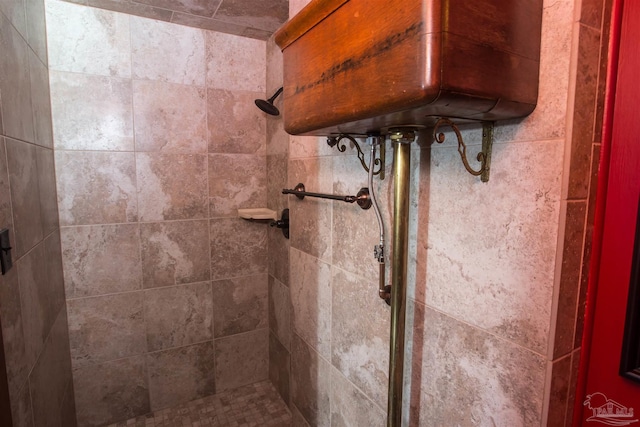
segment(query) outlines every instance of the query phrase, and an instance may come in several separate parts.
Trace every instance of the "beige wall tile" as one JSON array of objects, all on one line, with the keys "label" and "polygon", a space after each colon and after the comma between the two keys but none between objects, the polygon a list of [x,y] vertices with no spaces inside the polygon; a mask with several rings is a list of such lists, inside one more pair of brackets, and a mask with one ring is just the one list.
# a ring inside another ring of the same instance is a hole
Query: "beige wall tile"
[{"label": "beige wall tile", "polygon": [[261,0],[251,0],[242,2],[236,1],[222,3],[215,16],[220,19],[240,25],[266,30],[272,32],[278,29],[282,22],[287,20],[288,14],[288,0],[272,0],[266,4]]},{"label": "beige wall tile", "polygon": [[289,288],[278,281],[270,275],[268,281],[269,288],[268,309],[269,323],[269,327],[271,331],[288,352],[290,348],[291,332],[291,301]]},{"label": "beige wall tile", "polygon": [[268,329],[262,329],[254,331],[217,339],[215,341],[215,360],[216,392],[232,389],[266,379],[268,378]]},{"label": "beige wall tile", "polygon": [[[291,360],[291,391],[292,401],[302,417],[310,426],[326,427],[330,425],[331,411],[330,407],[331,379],[331,365],[295,334],[292,337]],[[300,425],[298,418],[294,411],[294,425]]]},{"label": "beige wall tile", "polygon": [[120,153],[55,151],[57,185],[58,203],[61,225],[81,225],[126,222],[132,222],[138,220],[136,192],[135,162],[133,153]]},{"label": "beige wall tile", "polygon": [[336,368],[331,370],[331,426],[341,427],[358,426],[382,427],[386,425],[386,411],[381,409],[379,405],[386,405],[386,399],[375,401],[370,400],[347,380]]},{"label": "beige wall tile", "polygon": [[140,3],[147,4],[158,8],[184,12],[193,15],[211,17],[216,11],[220,5],[221,0],[206,1],[204,0],[181,0],[178,2],[167,0],[141,0]]},{"label": "beige wall tile", "polygon": [[290,402],[290,353],[281,343],[277,337],[271,332],[269,334],[269,379],[276,389],[282,400],[286,403]]},{"label": "beige wall tile", "polygon": [[130,17],[132,48],[132,69],[134,78],[155,80],[182,84],[204,86],[205,82],[205,47],[204,32],[200,30],[137,17]]},{"label": "beige wall tile", "polygon": [[61,232],[66,295],[67,299],[138,290],[142,288],[142,273],[140,253],[140,233],[138,224],[121,224],[117,225],[106,225],[71,227],[62,227]]},{"label": "beige wall tile", "polygon": [[262,329],[268,327],[268,279],[266,273],[256,276],[240,277],[212,282],[213,298],[214,334],[216,338]]},{"label": "beige wall tile", "polygon": [[46,23],[45,0],[25,0],[25,6],[27,29],[27,33],[26,38],[29,45],[35,54],[45,66],[48,64],[47,40],[46,29]]},{"label": "beige wall tile", "polygon": [[207,244],[209,237],[209,228],[206,220],[199,221],[179,221],[141,224],[141,229],[143,281],[144,288],[149,288],[207,281],[210,279],[209,260],[209,249]]},{"label": "beige wall tile", "polygon": [[52,70],[107,76],[121,77],[125,78],[131,76],[131,44],[129,28],[129,17],[121,14],[55,0],[47,0],[47,34],[49,41],[49,65]]},{"label": "beige wall tile", "polygon": [[0,11],[7,17],[9,22],[17,29],[25,39],[27,35],[26,19],[25,12],[25,0],[2,0],[0,3]]},{"label": "beige wall tile", "polygon": [[54,71],[50,72],[52,111],[54,127],[54,144],[56,149],[129,151],[133,151],[133,119],[131,95],[131,80],[125,79]]},{"label": "beige wall tile", "polygon": [[208,88],[216,88],[230,90],[250,91],[264,93],[266,80],[266,45],[264,41],[245,38],[233,35],[213,32],[206,32],[206,82]]},{"label": "beige wall tile", "polygon": [[9,169],[7,164],[6,147],[5,138],[0,136],[0,227],[10,229],[10,241],[15,242],[13,223],[12,216],[11,195],[9,173]]},{"label": "beige wall tile", "polygon": [[207,153],[207,138],[206,119],[207,115],[205,90],[199,87],[152,81],[135,80],[133,84],[133,98],[135,129],[135,141],[136,151],[156,151],[182,153]]},{"label": "beige wall tile", "polygon": [[54,155],[53,150],[46,148],[36,147],[36,160],[38,172],[38,189],[41,219],[43,230],[43,235],[46,236],[55,230],[59,228],[59,224],[57,200],[55,177],[55,172]]},{"label": "beige wall tile", "polygon": [[144,301],[146,336],[149,351],[154,351],[193,344],[209,340],[213,338],[212,327],[212,294],[210,282],[204,282],[163,288],[148,289],[144,291]]},{"label": "beige wall tile", "polygon": [[222,218],[210,220],[211,238],[211,271],[213,280],[266,273],[268,268],[266,253],[267,242],[266,235],[267,230],[264,224],[246,222],[238,218]]},{"label": "beige wall tile", "polygon": [[[52,119],[48,69],[34,53],[30,50],[29,54],[31,97],[33,112],[35,132],[35,143],[44,147],[53,148],[53,140]],[[31,2],[38,0],[28,0]]]},{"label": "beige wall tile", "polygon": [[207,155],[199,155],[146,153],[137,153],[136,158],[138,210],[140,221],[178,220],[206,218],[208,214],[207,185]]},{"label": "beige wall tile", "polygon": [[266,207],[267,203],[266,184],[266,164],[264,156],[243,154],[209,154],[209,208],[211,217],[237,216],[237,208],[253,208]]}]

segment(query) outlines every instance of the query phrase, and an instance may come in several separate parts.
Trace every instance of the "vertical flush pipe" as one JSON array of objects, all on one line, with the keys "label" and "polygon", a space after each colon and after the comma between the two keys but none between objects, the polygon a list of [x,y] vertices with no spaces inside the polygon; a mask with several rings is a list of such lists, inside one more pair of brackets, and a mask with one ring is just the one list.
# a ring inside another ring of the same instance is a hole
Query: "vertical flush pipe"
[{"label": "vertical flush pipe", "polygon": [[410,183],[411,144],[415,139],[415,131],[411,129],[391,129],[390,137],[394,147],[394,192],[393,225],[392,279],[391,294],[391,323],[388,402],[387,421],[387,427],[400,427],[402,419],[402,405],[404,350],[408,250],[408,234]]}]

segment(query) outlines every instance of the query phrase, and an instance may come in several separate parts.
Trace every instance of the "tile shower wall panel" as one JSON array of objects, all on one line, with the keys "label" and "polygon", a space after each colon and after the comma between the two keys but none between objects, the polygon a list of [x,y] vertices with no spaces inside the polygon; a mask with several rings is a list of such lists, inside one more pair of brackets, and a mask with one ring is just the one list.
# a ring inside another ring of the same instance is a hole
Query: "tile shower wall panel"
[{"label": "tile shower wall panel", "polygon": [[251,111],[254,97],[264,97],[265,65],[265,43],[126,15],[50,0],[47,8],[58,189],[64,263],[77,412],[80,425],[91,426],[117,422],[214,393],[219,390],[263,380],[268,377],[268,288],[265,225],[241,222],[236,216],[236,208],[266,205],[266,168],[264,119]]}]

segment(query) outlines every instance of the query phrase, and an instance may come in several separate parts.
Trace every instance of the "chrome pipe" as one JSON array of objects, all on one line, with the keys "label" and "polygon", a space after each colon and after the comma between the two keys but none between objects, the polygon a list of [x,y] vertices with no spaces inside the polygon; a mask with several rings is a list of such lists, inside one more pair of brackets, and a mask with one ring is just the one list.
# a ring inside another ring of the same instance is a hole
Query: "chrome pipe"
[{"label": "chrome pipe", "polygon": [[402,418],[403,379],[405,324],[406,309],[407,267],[408,263],[409,215],[411,144],[415,139],[415,131],[405,129],[397,129],[391,131],[390,137],[394,145],[394,188],[393,233],[392,276],[391,295],[391,323],[388,402],[387,419],[387,427],[401,427]]}]

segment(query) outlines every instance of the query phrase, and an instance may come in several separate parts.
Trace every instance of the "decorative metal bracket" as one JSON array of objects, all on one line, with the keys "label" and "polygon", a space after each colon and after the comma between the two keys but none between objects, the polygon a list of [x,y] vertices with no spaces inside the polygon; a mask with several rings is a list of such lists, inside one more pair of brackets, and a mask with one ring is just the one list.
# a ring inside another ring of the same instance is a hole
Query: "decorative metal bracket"
[{"label": "decorative metal bracket", "polygon": [[433,137],[435,142],[439,143],[443,143],[446,137],[444,133],[438,133],[440,126],[449,126],[454,132],[458,142],[458,151],[461,157],[464,166],[467,171],[474,176],[480,176],[482,182],[488,182],[490,171],[491,154],[493,139],[493,130],[494,126],[493,122],[482,122],[483,126],[482,151],[478,153],[476,159],[481,165],[480,170],[474,170],[468,163],[466,151],[466,146],[459,130],[456,124],[448,118],[440,118],[436,123],[433,129]]},{"label": "decorative metal bracket", "polygon": [[[346,145],[342,140],[347,139],[356,147],[358,154],[357,154],[362,166],[368,173],[369,169],[364,157],[364,153],[361,148],[356,139],[350,135],[346,134],[341,134],[337,136],[331,136],[327,138],[327,144],[331,147],[336,147],[341,152],[346,152]],[[373,175],[379,175],[381,180],[384,180],[385,176],[385,154],[384,139],[381,140],[378,158],[374,159],[374,164],[379,168],[374,171]]]}]

